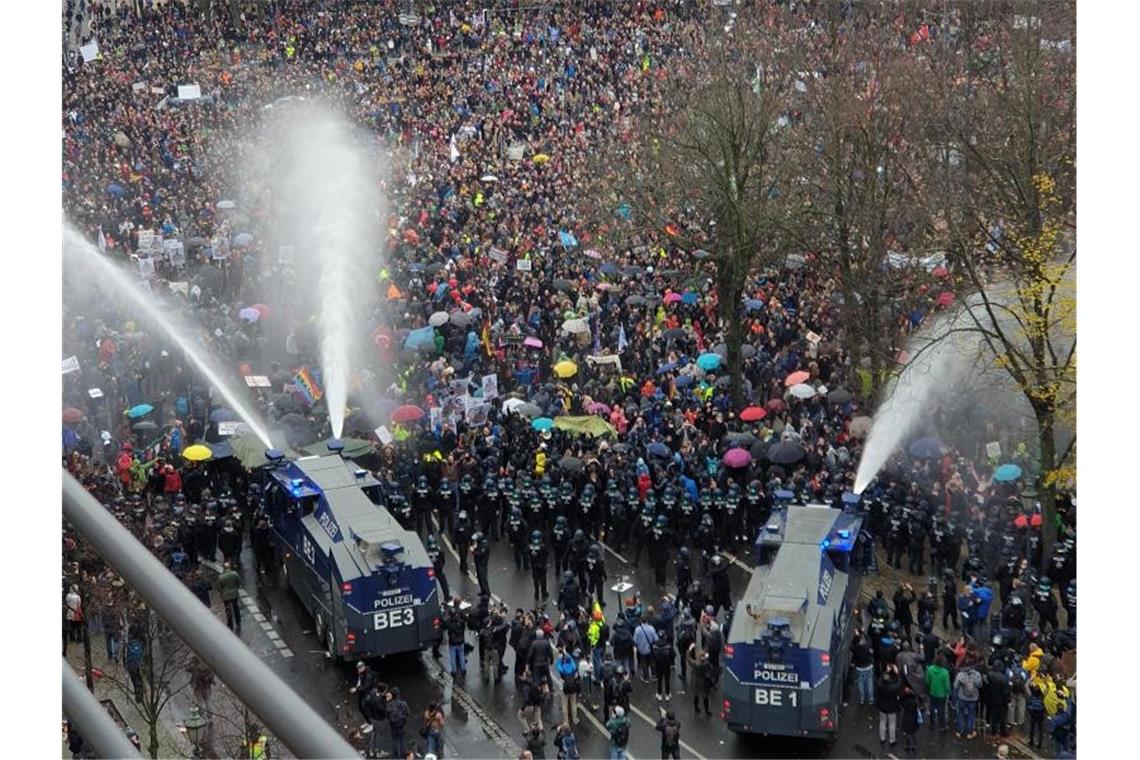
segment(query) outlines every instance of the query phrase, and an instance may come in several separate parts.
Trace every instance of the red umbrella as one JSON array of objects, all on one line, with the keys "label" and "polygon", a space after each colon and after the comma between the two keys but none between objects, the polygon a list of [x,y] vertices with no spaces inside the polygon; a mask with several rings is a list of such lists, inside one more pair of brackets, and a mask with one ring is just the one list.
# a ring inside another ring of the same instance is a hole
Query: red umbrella
[{"label": "red umbrella", "polygon": [[767,412],[762,407],[756,406],[749,406],[740,413],[740,419],[747,422],[751,422],[758,421],[767,416]]},{"label": "red umbrella", "polygon": [[937,304],[942,307],[946,307],[953,303],[955,296],[953,292],[948,291],[944,291],[937,297]]},{"label": "red umbrella", "polygon": [[85,414],[80,410],[73,407],[69,407],[62,410],[62,421],[65,423],[73,424],[81,422],[85,418]]},{"label": "red umbrella", "polygon": [[425,414],[424,410],[417,406],[413,405],[404,405],[396,408],[391,414],[391,420],[395,423],[405,423],[421,419]]},{"label": "red umbrella", "polygon": [[765,408],[770,412],[778,413],[785,410],[786,406],[782,399],[774,398],[765,403]]},{"label": "red umbrella", "polygon": [[806,382],[810,377],[810,372],[800,370],[792,373],[785,378],[785,386],[789,387]]},{"label": "red umbrella", "polygon": [[933,269],[931,273],[935,278],[944,278],[949,275],[949,271],[947,267],[943,265],[941,265]]},{"label": "red umbrella", "polygon": [[265,318],[269,316],[271,312],[271,308],[264,304],[258,303],[259,304],[254,304],[249,307],[255,310],[260,314],[261,318]]}]

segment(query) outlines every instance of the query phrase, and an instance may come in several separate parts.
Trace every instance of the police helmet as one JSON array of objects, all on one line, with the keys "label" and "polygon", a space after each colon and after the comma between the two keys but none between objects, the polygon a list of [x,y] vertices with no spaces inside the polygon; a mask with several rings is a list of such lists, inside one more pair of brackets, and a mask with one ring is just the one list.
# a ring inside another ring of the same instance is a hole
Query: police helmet
[{"label": "police helmet", "polygon": [[510,517],[517,519],[521,519],[522,515],[522,511],[521,508],[517,506],[511,507]]},{"label": "police helmet", "polygon": [[438,544],[437,540],[434,535],[430,534],[425,539],[426,548],[431,549],[438,549]]},{"label": "police helmet", "polygon": [[712,556],[711,563],[714,568],[718,568],[722,566],[724,562],[723,558],[719,554]]},{"label": "police helmet", "polygon": [[689,550],[687,546],[682,546],[679,551],[680,556],[683,558],[688,559],[690,555]]},{"label": "police helmet", "polygon": [[667,519],[665,515],[657,515],[655,522],[655,527],[659,529],[665,529],[667,526]]},{"label": "police helmet", "polygon": [[458,513],[457,518],[461,521],[468,521],[468,514],[465,509],[461,509]]},{"label": "police helmet", "polygon": [[574,583],[576,579],[574,572],[570,570],[565,570],[562,575],[562,583],[567,584]]},{"label": "police helmet", "polygon": [[542,534],[540,530],[536,529],[532,531],[530,538],[531,543],[538,544],[542,543]]},{"label": "police helmet", "polygon": [[590,557],[594,559],[600,559],[602,554],[602,548],[599,543],[595,542],[590,545],[588,552]]},{"label": "police helmet", "polygon": [[565,528],[567,524],[567,520],[565,516],[561,515],[557,515],[555,522],[555,528]]},{"label": "police helmet", "polygon": [[480,531],[473,534],[471,538],[473,542],[477,544],[484,541],[486,536]]},{"label": "police helmet", "polygon": [[578,529],[574,531],[573,540],[577,542],[584,541],[586,537],[584,530]]}]

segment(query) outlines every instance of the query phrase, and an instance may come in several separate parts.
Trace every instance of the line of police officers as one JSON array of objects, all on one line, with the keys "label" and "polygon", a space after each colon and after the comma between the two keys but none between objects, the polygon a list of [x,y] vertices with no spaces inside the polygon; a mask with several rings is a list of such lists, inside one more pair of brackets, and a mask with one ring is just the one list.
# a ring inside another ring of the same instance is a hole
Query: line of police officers
[{"label": "line of police officers", "polygon": [[[535,479],[524,473],[519,479],[487,477],[481,485],[470,475],[465,475],[455,489],[446,477],[433,487],[426,475],[420,475],[410,487],[389,479],[383,486],[385,504],[404,528],[427,534],[425,546],[432,559],[445,597],[450,596],[441,546],[430,530],[433,515],[442,534],[448,535],[459,557],[460,573],[467,574],[470,554],[482,594],[490,595],[487,566],[491,541],[508,540],[517,571],[531,571],[535,600],[549,599],[548,574],[552,564],[560,596],[587,594],[603,602],[606,573],[602,540],[618,555],[631,543],[635,566],[645,553],[659,585],[667,583],[667,570],[672,558],[680,600],[695,595],[724,608],[730,605],[727,564],[718,553],[748,541],[767,515],[767,501],[758,481],[743,490],[733,481],[725,489],[705,489],[695,502],[671,480],[642,494],[636,486],[623,491],[613,479],[600,493],[593,483],[563,478],[557,487],[550,478]],[[711,597],[693,576],[689,544],[701,554],[701,574],[711,576]]]}]

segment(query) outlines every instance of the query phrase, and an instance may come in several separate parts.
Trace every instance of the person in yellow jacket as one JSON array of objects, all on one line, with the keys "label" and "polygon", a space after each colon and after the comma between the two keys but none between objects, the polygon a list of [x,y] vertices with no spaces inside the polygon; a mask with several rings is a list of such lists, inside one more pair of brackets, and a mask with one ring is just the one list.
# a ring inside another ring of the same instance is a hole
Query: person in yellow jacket
[{"label": "person in yellow jacket", "polygon": [[263,734],[259,734],[249,742],[249,757],[253,760],[265,760],[269,757],[268,752],[268,737]]},{"label": "person in yellow jacket", "polygon": [[542,443],[535,455],[535,463],[534,467],[535,475],[539,477],[544,476],[547,464],[546,444]]}]

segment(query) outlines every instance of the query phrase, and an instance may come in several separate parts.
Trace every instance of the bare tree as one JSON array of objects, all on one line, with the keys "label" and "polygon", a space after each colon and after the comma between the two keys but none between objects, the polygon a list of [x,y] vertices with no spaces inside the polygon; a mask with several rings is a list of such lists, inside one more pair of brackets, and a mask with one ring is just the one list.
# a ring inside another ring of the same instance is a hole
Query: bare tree
[{"label": "bare tree", "polygon": [[1037,423],[1038,468],[1032,474],[1043,512],[1043,555],[1047,558],[1056,536],[1056,494],[1072,476],[1076,439],[1075,424],[1069,441],[1058,443],[1058,428],[1075,415],[1076,347],[1075,320],[1075,40],[1075,17],[1072,3],[1006,4],[1006,13],[988,22],[987,31],[975,40],[964,72],[960,50],[934,50],[928,59],[939,83],[947,147],[963,157],[958,167],[947,166],[930,189],[929,203],[940,208],[947,247],[968,291],[955,329],[975,333],[1028,401]]},{"label": "bare tree", "polygon": [[788,96],[792,81],[785,59],[795,47],[791,40],[783,47],[764,35],[759,14],[745,10],[727,33],[712,29],[694,57],[679,63],[664,75],[659,91],[664,94],[639,121],[645,128],[627,149],[628,178],[607,195],[612,207],[623,201],[630,207],[637,226],[666,231],[675,245],[690,253],[705,250],[714,269],[719,318],[724,329],[733,403],[742,404],[741,349],[745,336],[742,301],[751,271],[779,261],[791,249],[796,175],[785,155],[793,128]]}]

